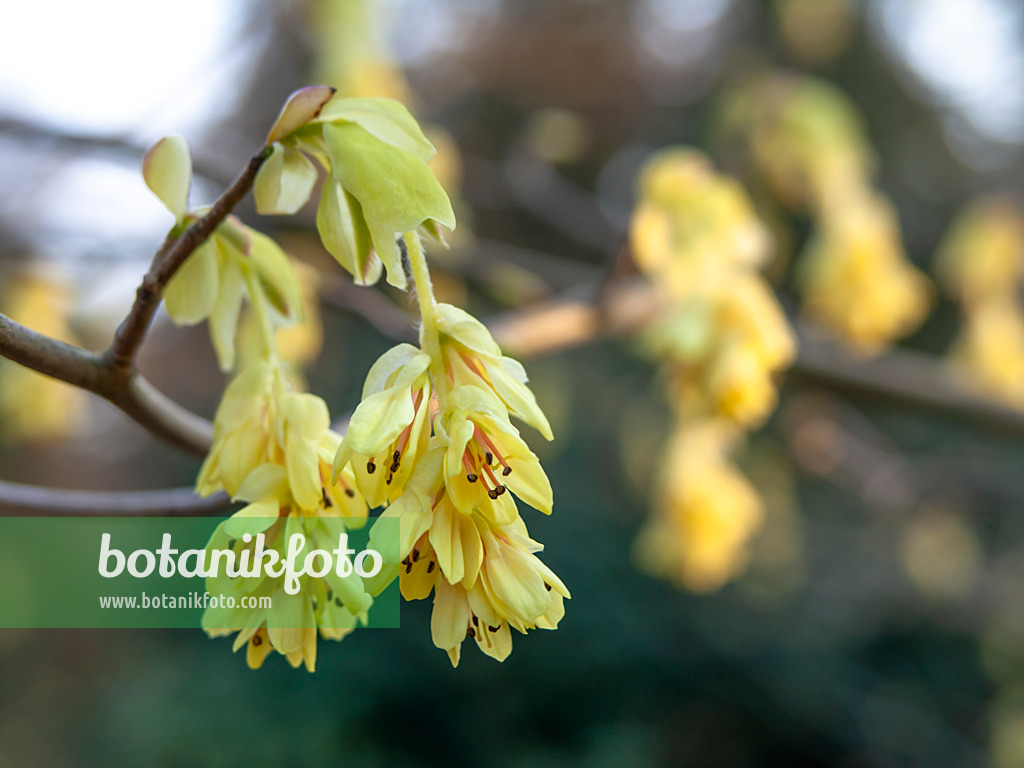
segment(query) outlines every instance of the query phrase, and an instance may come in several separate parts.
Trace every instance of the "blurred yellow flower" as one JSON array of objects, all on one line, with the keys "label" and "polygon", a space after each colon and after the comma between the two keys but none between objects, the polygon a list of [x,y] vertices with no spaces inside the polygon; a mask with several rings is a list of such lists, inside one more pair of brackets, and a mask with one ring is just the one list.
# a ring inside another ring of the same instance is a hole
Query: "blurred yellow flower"
[{"label": "blurred yellow flower", "polygon": [[[75,435],[83,426],[86,414],[85,394],[79,389],[52,378],[43,376],[7,360],[0,360],[0,427],[5,436],[17,441],[59,441]],[[47,272],[24,272],[6,280],[3,286],[3,311],[12,319],[38,332],[65,342],[77,343],[67,319],[73,295],[70,285],[52,270]]]},{"label": "blurred yellow flower", "polygon": [[679,427],[666,448],[659,495],[653,515],[646,523],[635,544],[634,553],[639,567],[650,574],[673,581],[697,592],[714,591],[747,567],[749,540],[761,524],[763,516],[762,503],[755,490],[729,460],[727,450],[736,437],[736,431],[724,422],[709,420]]},{"label": "blurred yellow flower", "polygon": [[865,189],[828,203],[818,221],[816,230],[804,253],[799,275],[806,313],[813,321],[837,334],[858,351],[873,354],[915,329],[924,318],[931,302],[932,290],[928,279],[907,261],[901,241],[898,223],[891,204],[882,196]]},{"label": "blurred yellow flower", "polygon": [[971,309],[966,318],[966,325],[952,352],[951,361],[954,370],[966,380],[968,384],[981,392],[1017,408],[1024,408],[1024,311],[1014,299],[990,301]]},{"label": "blurred yellow flower", "polygon": [[1024,211],[1010,199],[995,196],[978,200],[957,218],[937,254],[937,272],[946,290],[965,305],[972,306],[988,300],[1015,296],[1019,288],[1024,267]]}]

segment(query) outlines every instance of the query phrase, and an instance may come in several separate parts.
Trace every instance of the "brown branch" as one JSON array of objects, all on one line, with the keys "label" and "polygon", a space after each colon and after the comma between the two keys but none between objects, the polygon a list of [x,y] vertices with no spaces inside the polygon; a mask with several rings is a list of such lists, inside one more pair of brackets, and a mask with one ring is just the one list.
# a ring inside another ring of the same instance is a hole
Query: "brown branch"
[{"label": "brown branch", "polygon": [[154,257],[151,267],[137,290],[135,301],[128,315],[117,330],[112,345],[103,356],[106,363],[114,371],[127,371],[133,367],[135,355],[142,343],[158,307],[166,285],[191,254],[210,236],[252,187],[258,170],[271,153],[271,146],[266,146],[251,158],[246,168],[200,220],[191,225],[183,234],[173,241],[169,239]]},{"label": "brown branch", "polygon": [[[856,355],[804,327],[798,327],[799,354],[791,369],[792,374],[823,383],[834,389],[880,398],[961,418],[1015,435],[1024,435],[1024,412],[1017,411],[970,392],[932,355],[901,349],[870,358]],[[641,281],[631,281],[609,288],[604,306],[600,310],[593,302],[596,285],[580,291],[581,297],[565,298],[494,318],[488,324],[496,340],[512,355],[523,357],[545,354],[586,343],[600,337],[626,335],[639,329],[657,310],[658,302],[652,289]]]},{"label": "brown branch", "polygon": [[220,493],[205,499],[196,495],[191,488],[184,488],[150,491],[108,492],[46,488],[0,481],[0,517],[41,514],[49,516],[119,516],[136,517],[159,516],[200,516],[230,513],[232,503],[225,493]]},{"label": "brown branch", "polygon": [[198,455],[205,455],[212,441],[212,424],[174,403],[133,370],[123,373],[111,371],[102,357],[36,332],[0,314],[0,355],[35,371],[83,389],[106,399],[152,433],[177,447]]}]

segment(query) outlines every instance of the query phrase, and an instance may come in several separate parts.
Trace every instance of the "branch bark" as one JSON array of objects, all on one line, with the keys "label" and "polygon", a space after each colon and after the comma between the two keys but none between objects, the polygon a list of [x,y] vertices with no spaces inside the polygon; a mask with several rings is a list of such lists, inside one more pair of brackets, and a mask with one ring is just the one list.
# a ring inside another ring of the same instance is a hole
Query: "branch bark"
[{"label": "branch bark", "polygon": [[44,514],[48,516],[126,516],[135,517],[158,516],[202,516],[220,513],[227,514],[233,504],[225,493],[221,493],[204,499],[196,495],[191,488],[182,488],[150,491],[104,492],[47,488],[0,481],[0,516],[11,516]]}]

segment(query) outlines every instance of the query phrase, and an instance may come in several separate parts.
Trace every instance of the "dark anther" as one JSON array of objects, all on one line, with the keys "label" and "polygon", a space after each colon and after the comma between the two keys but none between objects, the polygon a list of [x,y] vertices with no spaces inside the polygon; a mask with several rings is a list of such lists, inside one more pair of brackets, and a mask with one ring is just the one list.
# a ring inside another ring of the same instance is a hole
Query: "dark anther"
[{"label": "dark anther", "polygon": [[472,617],[472,621],[474,625],[475,626],[479,626],[479,618],[474,614]]},{"label": "dark anther", "polygon": [[493,463],[493,455],[489,450],[485,455],[486,464],[490,465],[491,464]]},{"label": "dark anther", "polygon": [[499,492],[495,489],[492,489],[488,490],[488,496],[493,500],[497,499],[499,495]]},{"label": "dark anther", "polygon": [[413,562],[417,562],[419,560],[420,556],[420,552],[418,549],[414,549],[412,553],[412,560]]},{"label": "dark anther", "polygon": [[229,540],[229,549],[233,549],[236,543],[236,539],[233,538]]},{"label": "dark anther", "polygon": [[496,487],[496,489],[497,495],[501,495],[505,493],[506,492],[506,488],[504,485],[500,485]]},{"label": "dark anther", "polygon": [[492,633],[498,632],[500,628],[500,624],[499,626],[488,626],[489,631]]},{"label": "dark anther", "polygon": [[355,496],[355,492],[354,490],[350,488],[346,488],[345,491],[346,495],[351,498]]},{"label": "dark anther", "polygon": [[545,587],[548,592],[550,592],[552,588],[550,584],[545,583]]},{"label": "dark anther", "polygon": [[406,564],[406,568],[405,573],[408,574],[410,573],[413,567],[413,563],[409,560]]},{"label": "dark anther", "polygon": [[332,589],[328,589],[327,594],[327,601],[329,602],[333,599],[334,595],[334,594]]},{"label": "dark anther", "polygon": [[335,605],[340,608],[343,607],[343,603],[340,597],[335,597],[334,600]]},{"label": "dark anther", "polygon": [[432,573],[433,570],[436,564],[436,562],[432,560],[428,563],[427,570],[428,574]]},{"label": "dark anther", "polygon": [[503,469],[502,474],[504,476],[508,476],[512,471],[512,467],[508,466]]},{"label": "dark anther", "polygon": [[322,488],[322,496],[325,508],[329,509],[333,507],[333,503],[327,493],[326,488]]},{"label": "dark anther", "polygon": [[372,474],[376,471],[376,466],[373,460],[368,460],[366,468],[368,473]]},{"label": "dark anther", "polygon": [[476,634],[475,630],[471,627],[467,629],[467,636],[472,639],[475,639],[476,635]]},{"label": "dark anther", "polygon": [[400,467],[400,463],[396,461],[391,464],[389,469],[391,473],[397,472]]},{"label": "dark anther", "polygon": [[258,646],[262,644],[262,637],[258,634],[253,636],[252,641],[253,646]]},{"label": "dark anther", "polygon": [[396,449],[393,455],[393,460],[396,464],[400,462],[401,456],[401,451]]},{"label": "dark anther", "polygon": [[394,476],[390,473],[386,479],[386,485],[390,485],[392,481],[393,477]]},{"label": "dark anther", "polygon": [[471,483],[475,483],[478,479],[477,475],[473,473],[469,473],[468,475],[467,473],[467,480]]}]

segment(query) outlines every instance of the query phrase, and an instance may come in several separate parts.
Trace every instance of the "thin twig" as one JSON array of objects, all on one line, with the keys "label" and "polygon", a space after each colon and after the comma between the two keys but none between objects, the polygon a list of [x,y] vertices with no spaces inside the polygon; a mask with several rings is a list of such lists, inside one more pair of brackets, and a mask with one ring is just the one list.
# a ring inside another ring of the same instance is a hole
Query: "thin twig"
[{"label": "thin twig", "polygon": [[[884,399],[984,424],[989,428],[1015,435],[1024,435],[1024,414],[970,392],[935,357],[905,349],[896,350],[871,358],[858,356],[798,325],[799,352],[790,373],[828,384],[831,388]],[[545,354],[586,343],[600,337],[624,335],[638,330],[657,310],[658,304],[653,289],[642,281],[633,280],[608,289],[603,313],[589,298],[598,291],[596,286],[576,290],[584,297],[565,298],[494,318],[488,324],[496,340],[512,355],[523,357]]]},{"label": "thin twig", "polygon": [[200,220],[193,224],[177,239],[167,241],[154,257],[151,267],[137,290],[134,303],[128,315],[117,330],[112,345],[103,356],[107,365],[117,372],[132,369],[135,357],[156,312],[166,285],[191,254],[208,238],[249,191],[261,166],[271,153],[271,148],[267,145],[251,158],[246,168]]},{"label": "thin twig", "polygon": [[230,513],[232,504],[224,492],[207,498],[198,497],[191,488],[181,488],[150,491],[108,492],[46,488],[0,481],[0,517],[42,514],[49,516],[117,516],[136,517],[159,516],[203,516]]}]

